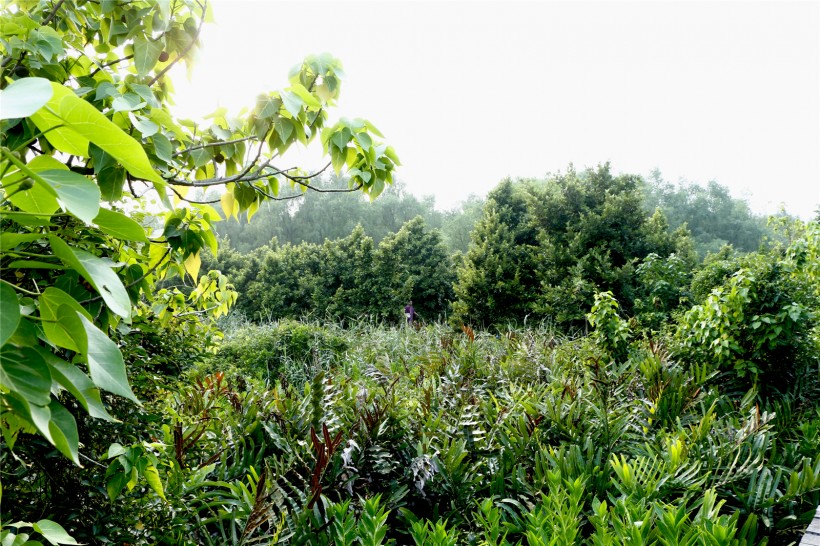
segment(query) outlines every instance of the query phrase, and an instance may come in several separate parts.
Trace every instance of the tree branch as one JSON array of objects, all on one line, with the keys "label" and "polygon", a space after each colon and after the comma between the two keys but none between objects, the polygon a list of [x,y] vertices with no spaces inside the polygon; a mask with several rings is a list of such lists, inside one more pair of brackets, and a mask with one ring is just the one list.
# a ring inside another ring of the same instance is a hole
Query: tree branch
[{"label": "tree branch", "polygon": [[66,0],[59,0],[55,5],[52,10],[50,14],[48,16],[41,24],[41,26],[44,26],[50,23],[53,18],[55,17],[57,12],[61,6],[65,1]]},{"label": "tree branch", "polygon": [[220,141],[198,145],[182,150],[175,152],[171,157],[176,157],[185,153],[197,150],[211,147],[215,147],[248,141],[258,139],[254,136],[249,136],[247,137],[239,138],[231,140],[225,141]]},{"label": "tree branch", "polygon": [[99,65],[95,70],[90,73],[90,76],[94,76],[98,72],[103,69],[114,65],[129,59],[133,58],[135,56],[132,54],[121,58]]}]

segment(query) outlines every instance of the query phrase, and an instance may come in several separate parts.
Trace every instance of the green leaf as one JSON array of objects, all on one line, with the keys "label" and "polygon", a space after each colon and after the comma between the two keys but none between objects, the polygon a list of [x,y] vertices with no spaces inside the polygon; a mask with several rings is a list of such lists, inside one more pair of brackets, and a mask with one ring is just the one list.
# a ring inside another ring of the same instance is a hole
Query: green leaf
[{"label": "green leaf", "polygon": [[321,104],[302,84],[298,83],[289,88],[291,91],[300,97],[305,104],[313,108],[321,108]]},{"label": "green leaf", "polygon": [[112,102],[112,109],[117,112],[130,112],[146,106],[146,103],[137,95],[133,93],[128,93],[116,96]]},{"label": "green leaf", "polygon": [[17,295],[13,288],[5,282],[0,281],[0,348],[12,337],[19,324],[21,315]]},{"label": "green leaf", "polygon": [[128,477],[124,473],[120,471],[107,479],[106,488],[110,500],[113,502],[128,482]]},{"label": "green leaf", "polygon": [[2,109],[0,109],[0,119],[11,119],[28,117],[36,112],[49,101],[53,93],[49,79],[34,77],[26,77],[13,82],[5,89],[0,91],[0,102],[2,102]]},{"label": "green leaf", "polygon": [[142,226],[132,219],[120,213],[101,207],[98,214],[93,221],[102,231],[117,238],[131,241],[148,242],[145,230]]},{"label": "green leaf", "polygon": [[148,484],[155,493],[164,500],[166,500],[164,493],[164,488],[158,472],[156,468],[153,464],[148,464],[143,473],[144,476]]},{"label": "green leaf", "polygon": [[115,442],[110,445],[107,454],[106,458],[111,459],[127,453],[127,450],[120,444]]},{"label": "green leaf", "polygon": [[0,232],[0,251],[6,252],[15,248],[19,245],[24,243],[36,241],[42,239],[44,236],[38,233],[20,233]]},{"label": "green leaf", "polygon": [[11,269],[41,269],[62,270],[66,267],[61,263],[52,263],[29,259],[17,260],[10,262],[7,267]]},{"label": "green leaf", "polygon": [[372,146],[372,140],[370,136],[366,133],[356,133],[355,137],[357,141],[358,141],[362,148],[366,150]]},{"label": "green leaf", "polygon": [[50,399],[51,377],[46,363],[37,351],[31,347],[16,348],[9,347],[0,352],[0,385],[17,394],[32,404],[43,406],[47,405]]},{"label": "green leaf", "polygon": [[4,398],[7,404],[11,407],[12,412],[23,419],[38,430],[43,437],[53,444],[53,440],[49,428],[50,419],[51,419],[49,407],[33,404],[17,393],[13,391]]},{"label": "green leaf", "polygon": [[30,189],[14,193],[9,199],[12,203],[24,212],[39,214],[49,215],[57,211],[60,207],[56,198],[50,191],[39,184],[34,184]]},{"label": "green leaf", "polygon": [[163,50],[163,46],[160,42],[148,40],[143,36],[137,36],[134,40],[134,60],[137,71],[140,76],[144,76],[152,70],[158,61],[159,57]]},{"label": "green leaf", "polygon": [[172,156],[173,150],[172,145],[168,138],[161,133],[157,133],[152,139],[156,156],[167,164],[172,164]]},{"label": "green leaf", "polygon": [[74,249],[56,236],[49,236],[53,251],[66,265],[78,271],[97,291],[111,310],[118,315],[127,319],[131,317],[131,304],[128,294],[121,281],[108,262],[83,250]]},{"label": "green leaf", "polygon": [[52,287],[47,287],[39,299],[43,330],[48,340],[53,344],[79,353],[81,344],[76,341],[85,338],[84,328],[77,331],[75,324],[61,322],[58,318],[58,313],[61,306],[66,306],[79,313],[83,314],[90,320],[91,316],[76,300],[62,290]]},{"label": "green leaf", "polygon": [[125,180],[125,170],[119,166],[103,169],[98,175],[97,180],[99,185],[102,199],[109,202],[117,201],[122,198],[123,190],[123,184]]},{"label": "green leaf", "polygon": [[43,535],[51,544],[56,545],[66,544],[69,545],[78,545],[79,543],[66,532],[64,528],[57,523],[47,519],[43,519],[33,525],[34,530]]},{"label": "green leaf", "polygon": [[156,134],[159,130],[159,126],[152,121],[146,119],[139,116],[132,115],[131,119],[133,124],[142,134],[143,138],[151,137]]},{"label": "green leaf", "polygon": [[304,102],[297,94],[287,91],[282,91],[280,94],[286,111],[291,114],[294,118],[298,117]]},{"label": "green leaf", "polygon": [[[35,183],[30,189],[14,193],[15,186],[10,187],[6,192],[14,194],[8,199],[16,206],[25,212],[49,214],[56,212],[60,207],[53,189]],[[33,171],[38,172],[47,170],[58,169],[68,170],[67,166],[50,156],[41,155],[32,159],[26,166]],[[19,171],[3,178],[2,182],[5,188],[14,183],[28,178],[24,173]]]},{"label": "green leaf", "polygon": [[89,142],[92,142],[118,160],[133,176],[160,184],[165,184],[154,170],[141,144],[132,138],[89,103],[78,97],[68,88],[52,82],[53,96],[42,110],[30,117],[40,130],[46,132],[46,137],[57,150],[70,154],[85,157],[89,155]]},{"label": "green leaf", "polygon": [[367,129],[372,133],[381,138],[384,138],[384,136],[373,124],[366,120],[364,120],[364,124]]},{"label": "green leaf", "polygon": [[49,408],[51,415],[51,419],[49,423],[49,429],[53,443],[58,450],[80,467],[78,452],[79,437],[76,422],[73,416],[58,402],[52,399],[49,404]]},{"label": "green leaf", "polygon": [[127,379],[126,369],[121,352],[115,343],[110,339],[89,320],[80,313],[79,317],[85,329],[87,341],[87,345],[83,351],[88,361],[88,365],[91,377],[97,387],[112,393],[122,396],[139,404],[138,400],[132,391]]},{"label": "green leaf", "polygon": [[118,421],[110,415],[102,402],[99,390],[87,375],[74,365],[68,363],[54,355],[45,351],[40,351],[49,368],[53,380],[59,385],[64,388],[76,398],[91,417],[103,419],[110,422]]},{"label": "green leaf", "polygon": [[99,212],[100,191],[97,185],[86,177],[68,170],[49,170],[38,173],[57,194],[58,199],[67,211],[86,223],[90,223]]}]

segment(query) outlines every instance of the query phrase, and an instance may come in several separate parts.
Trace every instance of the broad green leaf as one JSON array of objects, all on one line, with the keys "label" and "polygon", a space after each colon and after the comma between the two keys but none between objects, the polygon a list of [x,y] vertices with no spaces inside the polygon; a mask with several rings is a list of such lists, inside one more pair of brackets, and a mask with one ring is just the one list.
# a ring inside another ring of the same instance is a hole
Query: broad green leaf
[{"label": "broad green leaf", "polygon": [[58,402],[52,399],[49,405],[51,416],[49,427],[53,443],[58,450],[80,467],[78,452],[79,437],[76,422],[73,416]]},{"label": "broad green leaf", "polygon": [[36,241],[42,239],[44,235],[37,233],[22,233],[0,232],[0,251],[5,252],[11,250],[24,243]]},{"label": "broad green leaf", "polygon": [[185,259],[184,264],[185,268],[188,273],[194,280],[196,282],[198,278],[199,271],[201,264],[200,252],[196,252],[195,254],[191,254]]},{"label": "broad green leaf", "polygon": [[97,291],[111,310],[118,315],[127,319],[131,317],[131,303],[127,292],[120,279],[111,267],[107,261],[85,251],[71,248],[63,241],[54,235],[49,237],[53,251],[66,265],[78,271]]},{"label": "broad green leaf", "polygon": [[159,107],[159,102],[150,87],[142,84],[130,83],[129,86],[132,91],[138,95],[149,105],[153,108]]},{"label": "broad green leaf", "polygon": [[167,164],[171,164],[173,160],[172,156],[173,152],[173,148],[171,143],[165,135],[161,133],[158,133],[153,136],[152,140],[154,147],[155,155]]},{"label": "broad green leaf", "polygon": [[30,189],[14,193],[9,199],[10,202],[24,212],[31,213],[49,215],[55,213],[60,207],[57,198],[46,188],[39,184],[34,184]]},{"label": "broad green leaf", "polygon": [[137,36],[134,41],[134,59],[138,74],[143,77],[152,70],[158,61],[164,47],[161,42],[149,40],[142,36]]},{"label": "broad green leaf", "polygon": [[158,472],[156,468],[153,464],[149,464],[144,470],[143,474],[148,484],[155,493],[164,500],[166,499],[164,492],[164,488]]},{"label": "broad green leaf", "polygon": [[110,445],[107,454],[106,458],[111,459],[127,453],[127,450],[120,444],[115,442]]},{"label": "broad green leaf", "polygon": [[90,314],[71,296],[61,290],[54,287],[47,287],[39,299],[43,331],[50,342],[56,345],[79,353],[81,345],[78,341],[85,337],[85,330],[77,331],[72,324],[60,322],[58,318],[58,312],[61,306],[67,306],[76,312],[84,314],[86,318],[91,319]]},{"label": "broad green leaf", "polygon": [[17,394],[34,405],[44,406],[48,404],[50,399],[51,377],[46,363],[37,351],[31,347],[16,348],[9,346],[0,353],[0,385]]},{"label": "broad green leaf", "polygon": [[154,170],[141,144],[132,138],[89,103],[78,97],[68,88],[52,82],[53,95],[44,108],[31,118],[40,130],[46,132],[46,137],[54,147],[65,153],[87,157],[89,153],[89,142],[92,142],[117,159],[133,176],[160,184],[165,184]]},{"label": "broad green leaf", "polygon": [[388,146],[385,150],[384,154],[397,165],[401,165],[400,161],[394,149],[390,146]]},{"label": "broad green leaf", "polygon": [[166,111],[158,108],[152,108],[150,114],[149,118],[167,131],[173,132],[175,137],[180,141],[189,140],[186,136],[186,134],[180,126],[175,122],[173,117]]},{"label": "broad green leaf", "polygon": [[0,281],[0,348],[12,337],[19,324],[21,315],[17,296],[15,291],[10,285],[5,282]]},{"label": "broad green leaf", "polygon": [[131,118],[133,125],[141,132],[143,138],[154,136],[159,130],[159,126],[155,123],[140,116],[134,115],[132,113]]},{"label": "broad green leaf", "polygon": [[11,269],[48,269],[55,270],[59,269],[61,270],[66,268],[62,263],[52,263],[29,259],[17,260],[10,262],[7,267]]},{"label": "broad green leaf", "polygon": [[117,95],[112,102],[112,109],[117,112],[130,112],[144,107],[146,103],[142,101],[141,97],[133,93],[127,93],[124,95]]},{"label": "broad green leaf", "polygon": [[53,92],[49,79],[35,77],[26,77],[13,82],[5,89],[0,91],[0,102],[2,106],[0,110],[0,119],[9,119],[29,117],[47,103],[52,96]]},{"label": "broad green leaf", "polygon": [[58,199],[68,212],[87,223],[91,222],[99,212],[100,191],[97,185],[86,177],[74,172],[65,170],[49,170],[38,173],[57,194]]},{"label": "broad green leaf", "polygon": [[49,407],[30,403],[27,399],[12,391],[5,398],[6,403],[11,407],[12,413],[16,414],[25,420],[39,431],[52,445],[53,441],[49,427],[51,417]]},{"label": "broad green leaf", "polygon": [[302,84],[298,83],[290,87],[290,90],[300,97],[305,104],[311,107],[316,108],[320,108],[321,104]]},{"label": "broad green leaf", "polygon": [[84,349],[91,377],[96,386],[109,392],[122,396],[139,404],[139,402],[132,391],[127,379],[126,370],[122,355],[116,344],[83,315],[78,315],[85,329],[87,341],[87,345]]},{"label": "broad green leaf", "polygon": [[237,202],[230,188],[226,188],[228,189],[222,195],[220,199],[221,205],[226,219],[230,219],[232,217],[236,217],[239,211],[239,207]]},{"label": "broad green leaf", "polygon": [[128,477],[122,472],[117,472],[106,480],[106,490],[109,496],[109,499],[113,502],[125,486],[128,481]]},{"label": "broad green leaf", "polygon": [[132,219],[120,213],[101,207],[98,214],[93,221],[101,230],[108,234],[118,238],[131,241],[148,242],[145,230],[142,226]]},{"label": "broad green leaf", "polygon": [[280,94],[286,111],[291,114],[294,118],[298,117],[304,102],[297,94],[287,91],[282,91]]},{"label": "broad green leaf", "polygon": [[[29,190],[14,192],[16,186],[11,185],[27,178],[21,170],[3,178],[2,182],[4,187],[11,186],[5,191],[13,194],[9,199],[13,204],[25,212],[49,214],[53,213],[60,208],[55,191],[49,187],[43,187],[39,184],[34,184]],[[26,166],[37,173],[47,170],[60,169],[68,171],[67,166],[54,158],[46,155],[35,156]]]},{"label": "broad green leaf", "polygon": [[364,120],[364,124],[367,129],[372,133],[381,138],[384,138],[384,136],[373,124],[366,120]]},{"label": "broad green leaf", "polygon": [[371,137],[366,133],[356,133],[355,137],[363,149],[367,149],[371,147],[373,143]]},{"label": "broad green leaf", "polygon": [[104,169],[98,173],[97,180],[100,190],[102,199],[109,202],[119,201],[122,197],[123,193],[123,185],[125,181],[126,175],[125,169],[117,165],[109,168]]},{"label": "broad green leaf", "polygon": [[[85,330],[81,322],[78,317],[78,312],[69,304],[62,304],[57,309],[55,326],[62,334],[61,339],[65,340],[69,339],[71,343],[75,343],[80,352],[85,345]],[[70,347],[66,347],[72,350],[77,350]]]},{"label": "broad green leaf", "polygon": [[43,355],[48,366],[53,380],[72,394],[88,412],[90,416],[113,422],[117,421],[108,412],[101,400],[100,392],[88,376],[75,366],[64,361],[49,353],[50,357]]},{"label": "broad green leaf", "polygon": [[33,528],[47,539],[52,545],[78,545],[79,543],[66,532],[64,528],[57,523],[47,519],[43,519],[34,524]]}]

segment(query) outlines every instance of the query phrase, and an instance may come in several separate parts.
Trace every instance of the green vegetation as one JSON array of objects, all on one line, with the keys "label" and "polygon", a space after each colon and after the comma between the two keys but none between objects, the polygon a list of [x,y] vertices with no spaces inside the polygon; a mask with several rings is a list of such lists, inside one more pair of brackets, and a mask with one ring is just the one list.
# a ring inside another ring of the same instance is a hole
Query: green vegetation
[{"label": "green vegetation", "polygon": [[[613,176],[608,165],[531,180],[503,180],[485,201],[470,197],[459,210],[440,214],[394,185],[375,206],[320,190],[350,190],[374,198],[390,186],[398,158],[369,121],[326,121],[339,92],[339,62],[328,55],[309,57],[292,74],[288,88],[263,96],[242,119],[216,113],[209,128],[172,117],[167,68],[191,57],[208,12],[197,2],[51,2],[31,0],[0,11],[3,46],[0,241],[0,542],[4,545],[70,544],[513,545],[788,545],[799,536],[820,501],[820,225],[779,216],[766,227],[720,187],[672,189],[656,175],[650,185],[634,175]],[[288,146],[320,140],[335,174],[330,178],[275,167]],[[421,320],[406,326],[401,308],[412,298]],[[259,213],[263,230],[241,222]],[[221,214],[205,202],[218,195]],[[218,249],[218,233],[233,242]],[[310,189],[321,193],[288,199]]]}]

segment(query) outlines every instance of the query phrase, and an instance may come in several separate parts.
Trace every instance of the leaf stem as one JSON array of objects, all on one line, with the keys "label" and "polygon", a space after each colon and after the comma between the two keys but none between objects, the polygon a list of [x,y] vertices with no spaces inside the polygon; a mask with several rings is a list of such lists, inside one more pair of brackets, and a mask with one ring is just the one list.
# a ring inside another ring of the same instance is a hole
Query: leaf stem
[{"label": "leaf stem", "polygon": [[56,197],[56,193],[46,181],[39,175],[16,157],[10,151],[5,148],[1,148],[0,151],[11,163],[18,167],[18,169],[30,178],[43,185],[51,193]]},{"label": "leaf stem", "polygon": [[0,279],[0,283],[4,283],[16,290],[27,295],[34,296],[40,296],[41,294],[42,293],[29,291],[9,282],[2,279]]}]

